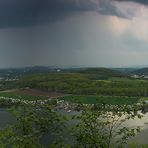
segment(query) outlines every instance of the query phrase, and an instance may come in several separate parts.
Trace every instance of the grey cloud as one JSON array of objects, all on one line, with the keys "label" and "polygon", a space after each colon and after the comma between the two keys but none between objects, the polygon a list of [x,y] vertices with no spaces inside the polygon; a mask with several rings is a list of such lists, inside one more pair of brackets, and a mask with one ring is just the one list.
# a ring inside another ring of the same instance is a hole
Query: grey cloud
[{"label": "grey cloud", "polygon": [[118,8],[114,3],[113,1],[107,0],[100,0],[100,4],[99,7],[98,12],[105,15],[111,15],[120,17],[130,19],[133,17],[131,13],[125,12],[121,12]]}]

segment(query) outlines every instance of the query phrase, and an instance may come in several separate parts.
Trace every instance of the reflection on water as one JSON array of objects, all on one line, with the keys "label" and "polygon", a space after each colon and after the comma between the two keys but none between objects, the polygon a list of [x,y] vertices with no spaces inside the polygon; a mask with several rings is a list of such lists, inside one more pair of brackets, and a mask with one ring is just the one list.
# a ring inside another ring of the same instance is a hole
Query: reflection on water
[{"label": "reflection on water", "polygon": [[135,118],[134,120],[130,120],[125,123],[127,125],[129,126],[127,127],[133,127],[140,126],[142,129],[140,133],[135,137],[134,136],[134,141],[141,144],[148,144],[148,113],[146,113],[142,119]]},{"label": "reflection on water", "polygon": [[14,119],[11,115],[6,109],[2,108],[0,108],[0,128],[2,128],[8,125],[8,124],[12,124],[14,121]]},{"label": "reflection on water", "polygon": [[[136,126],[140,126],[143,130],[148,129],[148,113],[145,114],[141,114],[143,115],[142,119],[137,118],[137,116],[134,120],[132,119],[131,121],[131,119],[124,123],[130,127]],[[140,115],[140,112],[139,113]]]},{"label": "reflection on water", "polygon": [[144,144],[148,144],[148,128],[144,130],[139,133],[134,139],[134,141],[138,142],[136,143]]}]

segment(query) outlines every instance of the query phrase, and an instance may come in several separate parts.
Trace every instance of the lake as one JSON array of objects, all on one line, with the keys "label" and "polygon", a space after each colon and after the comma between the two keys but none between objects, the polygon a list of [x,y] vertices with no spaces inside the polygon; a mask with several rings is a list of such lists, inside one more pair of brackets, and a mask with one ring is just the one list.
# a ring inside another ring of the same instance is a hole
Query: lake
[{"label": "lake", "polygon": [[0,108],[0,128],[6,127],[7,125],[12,124],[14,123],[14,119],[10,113],[4,108]]}]

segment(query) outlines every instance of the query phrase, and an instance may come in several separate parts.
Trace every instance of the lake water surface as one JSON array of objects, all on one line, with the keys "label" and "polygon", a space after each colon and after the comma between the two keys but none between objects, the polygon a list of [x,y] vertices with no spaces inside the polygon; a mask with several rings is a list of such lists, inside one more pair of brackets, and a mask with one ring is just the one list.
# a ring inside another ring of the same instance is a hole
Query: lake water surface
[{"label": "lake water surface", "polygon": [[6,126],[14,123],[14,119],[10,113],[4,108],[0,108],[0,128],[2,128],[6,127]]}]

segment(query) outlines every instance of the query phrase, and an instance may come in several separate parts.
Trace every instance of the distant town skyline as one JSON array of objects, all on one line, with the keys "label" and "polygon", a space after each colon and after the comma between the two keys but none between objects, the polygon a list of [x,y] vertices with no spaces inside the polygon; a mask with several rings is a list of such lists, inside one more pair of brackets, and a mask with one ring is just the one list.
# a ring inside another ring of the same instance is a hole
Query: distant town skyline
[{"label": "distant town skyline", "polygon": [[39,65],[52,66],[58,66],[60,65],[66,67],[76,66],[91,67],[130,67],[136,65],[148,65],[148,15],[148,1],[144,0],[59,0],[1,0],[0,3],[0,68],[11,67],[19,67]]}]

